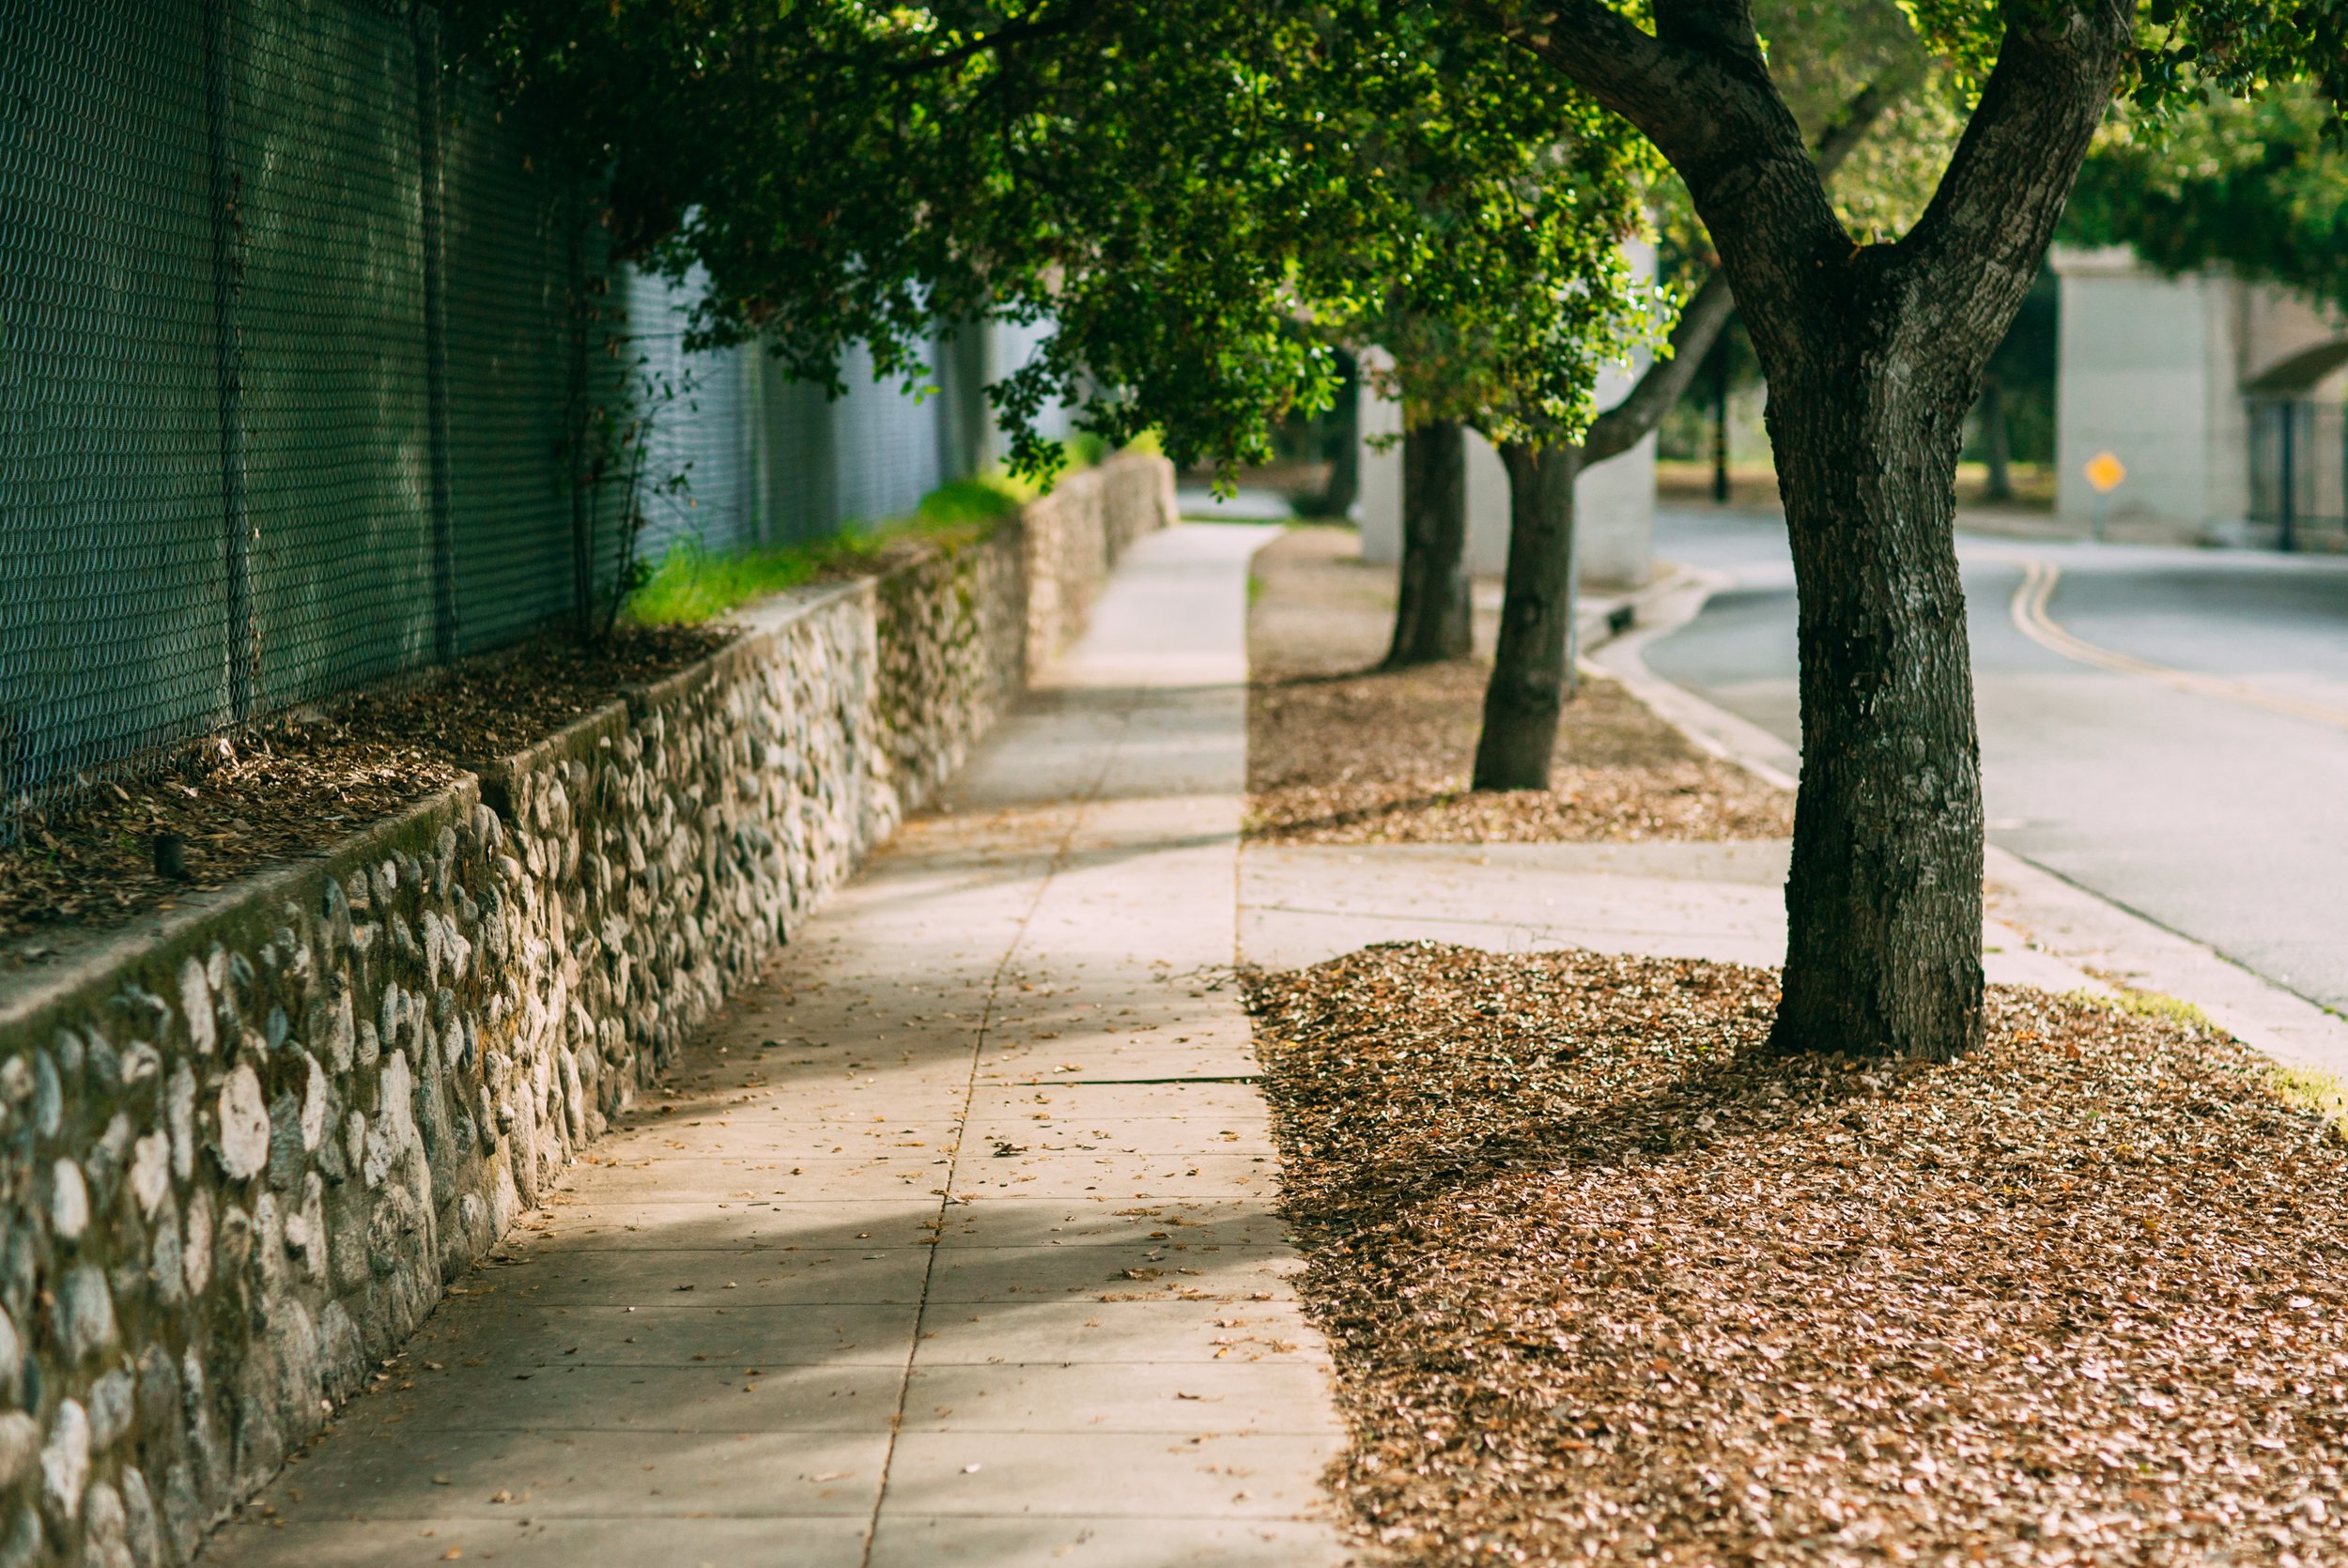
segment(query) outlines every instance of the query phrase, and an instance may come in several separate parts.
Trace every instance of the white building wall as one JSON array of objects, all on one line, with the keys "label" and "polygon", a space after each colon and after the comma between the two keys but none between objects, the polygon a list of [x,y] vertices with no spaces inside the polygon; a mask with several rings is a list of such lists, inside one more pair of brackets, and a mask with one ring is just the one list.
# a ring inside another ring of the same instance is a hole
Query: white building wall
[{"label": "white building wall", "polygon": [[[1594,589],[1640,586],[1651,578],[1656,445],[1652,433],[1630,452],[1583,472],[1577,486],[1577,530],[1583,584]],[[1384,451],[1365,444],[1359,505],[1364,559],[1370,563],[1398,563],[1401,540],[1401,416],[1398,403],[1365,391],[1361,423],[1365,442],[1381,436],[1398,438]],[[1505,468],[1495,448],[1473,430],[1466,437],[1468,558],[1472,575],[1496,576],[1505,573],[1508,535],[1508,489]],[[1629,390],[1630,376],[1611,370],[1600,381],[1599,407],[1607,407]]]},{"label": "white building wall", "polygon": [[1390,363],[1382,350],[1371,346],[1359,354],[1357,432],[1361,440],[1359,485],[1355,508],[1365,561],[1371,563],[1398,564],[1400,550],[1402,499],[1400,438],[1404,427],[1399,401],[1375,393],[1369,382]]},{"label": "white building wall", "polygon": [[[2103,504],[2110,520],[2162,524],[2196,533],[2214,518],[2240,522],[2248,464],[2229,330],[2232,286],[2222,278],[2205,275],[2170,280],[2145,271],[2124,247],[2090,251],[2058,248],[2052,259],[2061,284],[2057,424],[2058,511],[2067,518],[2091,520]],[[2084,476],[2087,462],[2109,450],[2126,469],[2126,478],[2104,503]]]}]

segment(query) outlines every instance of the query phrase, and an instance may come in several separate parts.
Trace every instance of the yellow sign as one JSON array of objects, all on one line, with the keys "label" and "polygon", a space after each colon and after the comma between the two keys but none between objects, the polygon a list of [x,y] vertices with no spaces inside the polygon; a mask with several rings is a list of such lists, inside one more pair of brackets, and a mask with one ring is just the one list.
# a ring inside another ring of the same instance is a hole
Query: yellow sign
[{"label": "yellow sign", "polygon": [[2126,468],[2114,453],[2107,450],[2099,453],[2085,464],[2084,474],[2091,485],[2100,494],[2108,494],[2119,486],[2126,477]]}]

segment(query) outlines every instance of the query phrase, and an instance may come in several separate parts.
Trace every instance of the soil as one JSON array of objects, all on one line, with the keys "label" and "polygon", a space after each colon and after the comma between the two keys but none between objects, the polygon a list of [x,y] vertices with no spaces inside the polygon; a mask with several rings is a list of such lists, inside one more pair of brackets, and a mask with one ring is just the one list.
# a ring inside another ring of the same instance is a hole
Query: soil
[{"label": "soil", "polygon": [[92,782],[17,821],[15,841],[0,848],[0,975],[48,957],[61,933],[100,930],[171,905],[190,891],[215,887],[275,861],[325,850],[341,838],[452,782],[467,764],[518,749],[615,699],[623,689],[673,671],[705,655],[732,634],[712,628],[633,628],[592,649],[565,640],[547,640],[270,720],[234,737],[216,737],[184,748],[150,774]]},{"label": "soil", "polygon": [[2348,1560],[2342,1462],[2348,1418],[2348,1156],[2329,1124],[2277,1097],[2269,1068],[2235,1041],[2178,1014],[2001,987],[1989,993],[1987,1043],[1959,1064],[1933,1066],[1763,1054],[1776,978],[1759,968],[1567,952],[1511,956],[1410,943],[1250,982],[1308,1304],[1333,1344],[1352,1444],[1332,1479],[1379,1559],[1406,1563],[2337,1563]]},{"label": "soil", "polygon": [[1400,670],[1380,669],[1393,614],[1394,572],[1364,565],[1352,530],[1295,529],[1257,556],[1250,623],[1251,689],[1249,737],[1250,836],[1286,842],[1502,842],[1783,838],[1791,833],[1791,797],[1777,788],[1698,749],[1616,683],[1588,676],[1562,716],[1552,791],[1476,792],[1468,789],[1494,628],[1490,612],[1479,617],[1477,658]]}]

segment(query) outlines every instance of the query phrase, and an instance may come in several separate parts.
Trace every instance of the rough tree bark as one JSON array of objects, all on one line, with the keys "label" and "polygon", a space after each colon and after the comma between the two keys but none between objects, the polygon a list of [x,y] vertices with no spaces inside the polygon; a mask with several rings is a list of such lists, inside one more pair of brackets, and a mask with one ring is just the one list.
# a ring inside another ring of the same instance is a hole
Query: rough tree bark
[{"label": "rough tree bark", "polygon": [[1487,685],[1472,784],[1477,790],[1548,789],[1562,705],[1573,692],[1573,638],[1575,485],[1583,462],[1580,444],[1539,446],[1508,444],[1500,451],[1509,480],[1510,527],[1505,596],[1493,669]]},{"label": "rough tree bark", "polygon": [[1472,652],[1472,591],[1465,560],[1466,522],[1464,427],[1453,421],[1434,421],[1406,431],[1403,440],[1402,552],[1397,618],[1385,666],[1395,668],[1462,658]]},{"label": "rough tree bark", "polygon": [[1799,597],[1803,762],[1787,897],[1788,948],[1773,1046],[1949,1059],[1981,1039],[1982,817],[1979,761],[1962,597],[1954,548],[1954,476],[1963,416],[2042,259],[2066,193],[2118,83],[2133,23],[2131,0],[2064,0],[2011,10],[1999,58],[1925,216],[1896,244],[1858,245],[1844,229],[1766,68],[1747,0],[1655,0],[1653,35],[1597,0],[1559,0],[1534,18],[1492,0],[1459,0],[1467,13],[1519,41],[1641,128],[1680,172],[1722,258],[1771,391],[1769,417],[1793,546]]}]

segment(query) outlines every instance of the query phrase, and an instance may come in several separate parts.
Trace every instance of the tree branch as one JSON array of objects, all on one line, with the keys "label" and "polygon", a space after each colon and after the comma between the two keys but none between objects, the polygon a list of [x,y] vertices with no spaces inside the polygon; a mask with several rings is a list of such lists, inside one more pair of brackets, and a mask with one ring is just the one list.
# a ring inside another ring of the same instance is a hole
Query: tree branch
[{"label": "tree branch", "polygon": [[1926,292],[1922,331],[1938,340],[1994,348],[2035,276],[2078,168],[2111,100],[2131,38],[2133,0],[2078,0],[2037,25],[2010,24],[1981,100],[1926,211],[1895,249],[1900,260]]},{"label": "tree branch", "polygon": [[1034,14],[967,40],[956,46],[900,62],[890,68],[893,75],[909,76],[955,66],[983,54],[996,52],[1039,38],[1063,35],[1079,27],[1090,15],[1094,7],[1086,0],[1077,0],[1058,14],[1039,21]]},{"label": "tree branch", "polygon": [[1664,42],[1735,58],[1743,69],[1766,76],[1766,60],[1760,46],[1750,0],[1654,0],[1656,37]]},{"label": "tree branch", "polygon": [[[1583,442],[1583,465],[1600,463],[1628,451],[1654,428],[1681,396],[1734,310],[1735,300],[1724,274],[1716,268],[1686,303],[1669,338],[1671,355],[1656,358],[1624,399],[1593,423]],[[1821,133],[1811,156],[1822,181],[1830,184],[1839,168],[1862,143],[1889,107],[1892,96],[1878,84],[1870,84],[1856,95],[1840,116]]]},{"label": "tree branch", "polygon": [[1701,156],[1713,141],[1697,105],[1726,85],[1717,66],[1699,50],[1657,38],[1597,0],[1565,0],[1549,6],[1537,20],[1506,0],[1454,0],[1455,7],[1469,22],[1529,52],[1582,86],[1603,106],[1636,126],[1674,162]]},{"label": "tree branch", "polygon": [[1591,423],[1581,446],[1584,466],[1605,461],[1625,453],[1645,437],[1678,400],[1735,307],[1734,295],[1723,273],[1716,268],[1683,308],[1669,338],[1671,353],[1658,356],[1622,400]]},{"label": "tree branch", "polygon": [[1846,254],[1850,248],[1798,125],[1766,72],[1747,0],[1665,0],[1657,8],[1661,36],[1649,34],[1597,0],[1543,0],[1537,23],[1510,0],[1452,0],[1460,15],[1539,57],[1639,129],[1679,171],[1740,295],[1755,304],[1805,300],[1821,256]]},{"label": "tree branch", "polygon": [[1813,149],[1812,160],[1822,183],[1831,188],[1842,165],[1861,146],[1891,103],[1892,95],[1883,84],[1869,83],[1858,92],[1837,118],[1823,130]]}]

